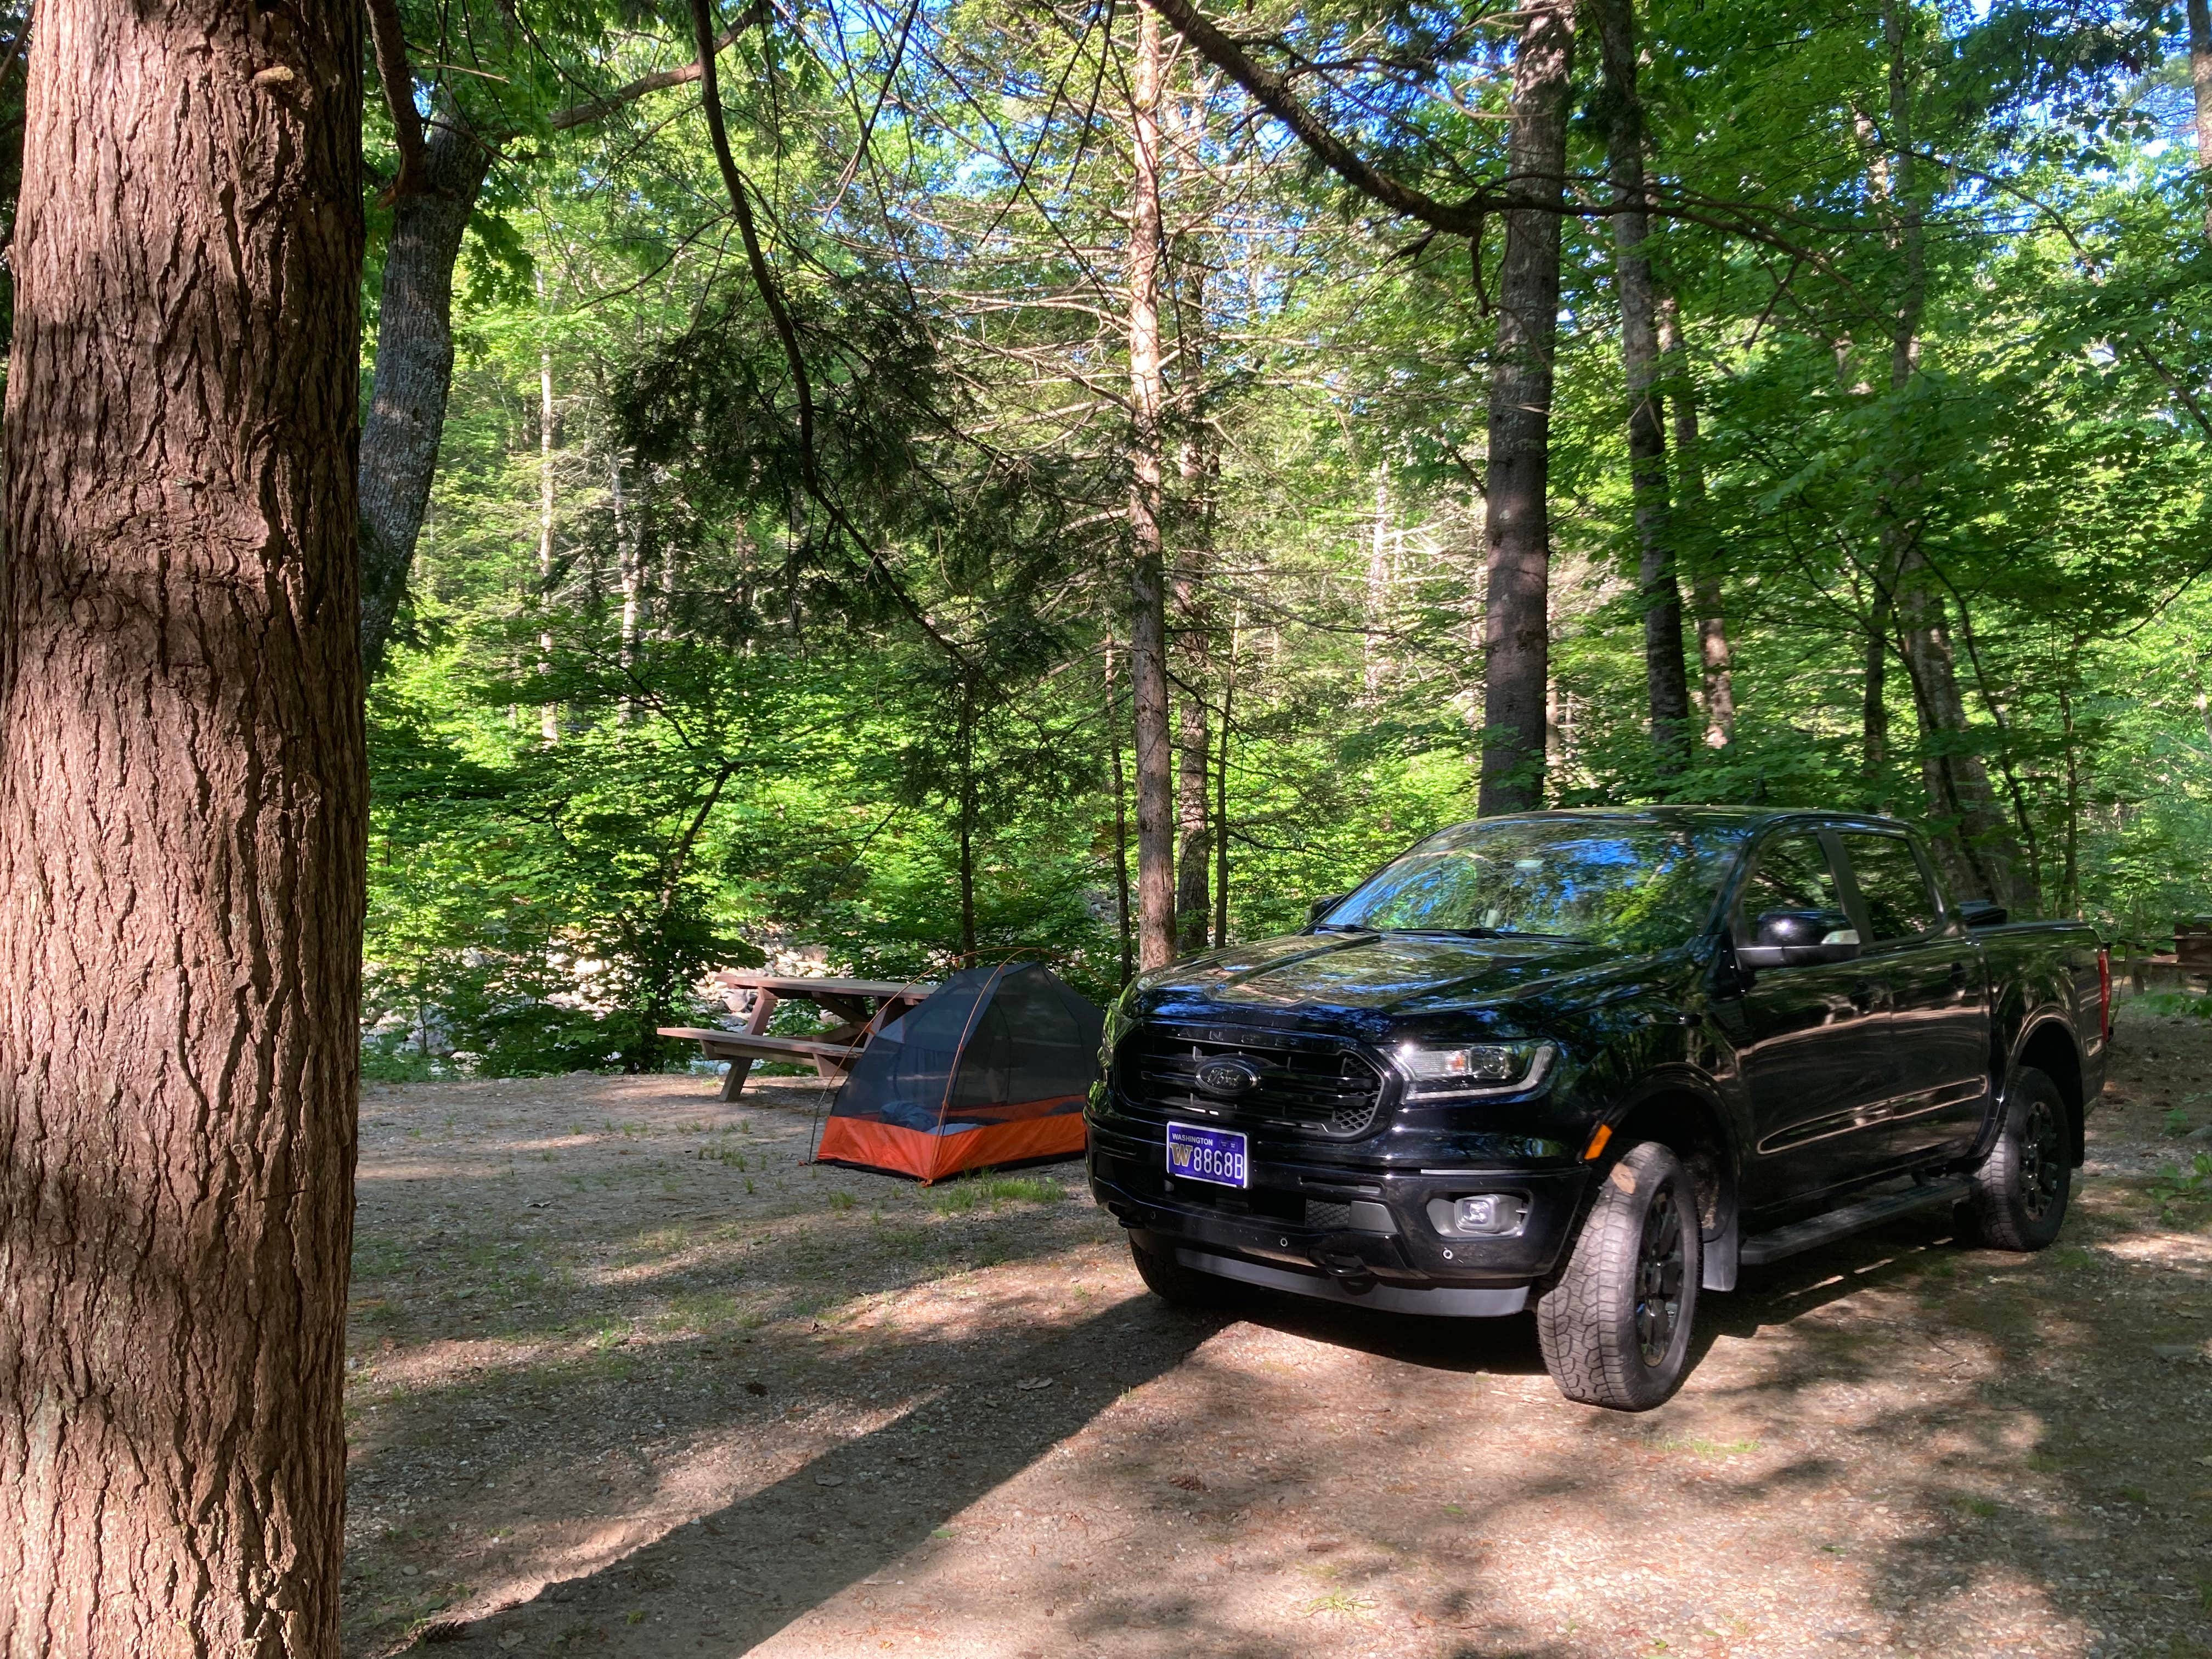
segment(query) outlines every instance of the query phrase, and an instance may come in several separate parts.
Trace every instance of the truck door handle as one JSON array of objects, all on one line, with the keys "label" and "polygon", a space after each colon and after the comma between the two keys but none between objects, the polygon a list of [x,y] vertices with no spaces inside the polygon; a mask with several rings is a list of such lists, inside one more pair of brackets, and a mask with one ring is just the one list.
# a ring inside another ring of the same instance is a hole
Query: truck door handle
[{"label": "truck door handle", "polygon": [[1962,991],[1966,988],[1968,975],[1967,964],[1962,960],[1957,960],[1949,966],[1949,982],[1954,991]]},{"label": "truck door handle", "polygon": [[1879,1000],[1878,988],[1872,981],[1862,981],[1853,985],[1849,995],[1850,1003],[1858,1012],[1866,1013]]}]

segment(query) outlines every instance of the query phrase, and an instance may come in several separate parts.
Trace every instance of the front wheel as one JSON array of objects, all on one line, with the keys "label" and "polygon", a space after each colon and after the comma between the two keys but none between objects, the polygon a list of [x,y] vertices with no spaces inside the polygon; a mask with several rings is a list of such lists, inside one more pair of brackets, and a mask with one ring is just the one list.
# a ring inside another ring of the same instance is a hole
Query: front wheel
[{"label": "front wheel", "polygon": [[2071,1137],[2068,1107],[2054,1082],[2040,1070],[2023,1068],[2015,1073],[2005,1101],[2003,1123],[1995,1146],[1972,1176],[1974,1188],[1967,1203],[1978,1241],[1990,1248],[2020,1252],[2040,1251],[2055,1239],[2063,1222],[2070,1192]]},{"label": "front wheel", "polygon": [[1702,1269],[1699,1211],[1692,1179],[1676,1154],[1662,1144],[1646,1141],[1630,1149],[1607,1174],[1559,1281],[1536,1304],[1539,1339],[1547,1369],[1563,1394],[1575,1401],[1618,1410],[1643,1411],[1661,1404],[1675,1392],[1688,1370],[1692,1326]]}]

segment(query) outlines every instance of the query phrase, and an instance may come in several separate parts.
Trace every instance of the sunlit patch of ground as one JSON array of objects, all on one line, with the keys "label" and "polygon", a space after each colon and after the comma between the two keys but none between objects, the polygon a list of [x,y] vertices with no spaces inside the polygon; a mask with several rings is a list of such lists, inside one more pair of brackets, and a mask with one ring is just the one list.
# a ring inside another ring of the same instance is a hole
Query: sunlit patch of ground
[{"label": "sunlit patch of ground", "polygon": [[1635,1419],[1567,1405],[1542,1375],[1527,1322],[1408,1322],[1271,1302],[1231,1323],[1177,1316],[1147,1298],[1071,1164],[993,1197],[804,1164],[823,1091],[809,1079],[762,1079],[726,1108],[703,1079],[588,1078],[374,1089],[366,1102],[352,1354],[349,1651],[365,1659],[425,1639],[478,1654],[1072,1656],[1886,1655],[2212,1656],[2212,1196],[2184,1176],[2212,1110],[2212,1024],[2127,1023],[2073,1215],[2057,1248],[2027,1260],[1964,1249],[1925,1220],[1789,1262],[1705,1309],[1706,1352],[1680,1397]]}]

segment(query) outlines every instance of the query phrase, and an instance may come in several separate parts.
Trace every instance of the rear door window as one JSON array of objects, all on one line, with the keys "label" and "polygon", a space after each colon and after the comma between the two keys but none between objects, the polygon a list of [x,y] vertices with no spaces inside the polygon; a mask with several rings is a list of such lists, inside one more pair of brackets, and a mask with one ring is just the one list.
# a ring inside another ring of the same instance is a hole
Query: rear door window
[{"label": "rear door window", "polygon": [[1903,836],[1848,832],[1841,836],[1868,916],[1873,944],[1916,938],[1934,931],[1942,922],[1942,912],[1928,876],[1909,842]]},{"label": "rear door window", "polygon": [[1738,904],[1735,938],[1738,944],[1751,944],[1759,915],[1773,910],[1841,912],[1842,908],[1825,849],[1815,836],[1804,834],[1781,836],[1761,845]]}]

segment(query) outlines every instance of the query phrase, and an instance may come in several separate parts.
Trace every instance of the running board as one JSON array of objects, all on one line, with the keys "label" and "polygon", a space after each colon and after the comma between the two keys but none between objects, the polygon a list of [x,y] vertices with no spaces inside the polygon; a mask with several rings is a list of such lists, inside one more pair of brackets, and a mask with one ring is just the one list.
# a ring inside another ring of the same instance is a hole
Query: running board
[{"label": "running board", "polygon": [[1739,1258],[1741,1267],[1758,1267],[1834,1241],[1909,1213],[1965,1197],[1972,1189],[1971,1182],[1959,1176],[1927,1182],[1903,1191],[1880,1195],[1767,1232],[1753,1235],[1742,1240]]}]

